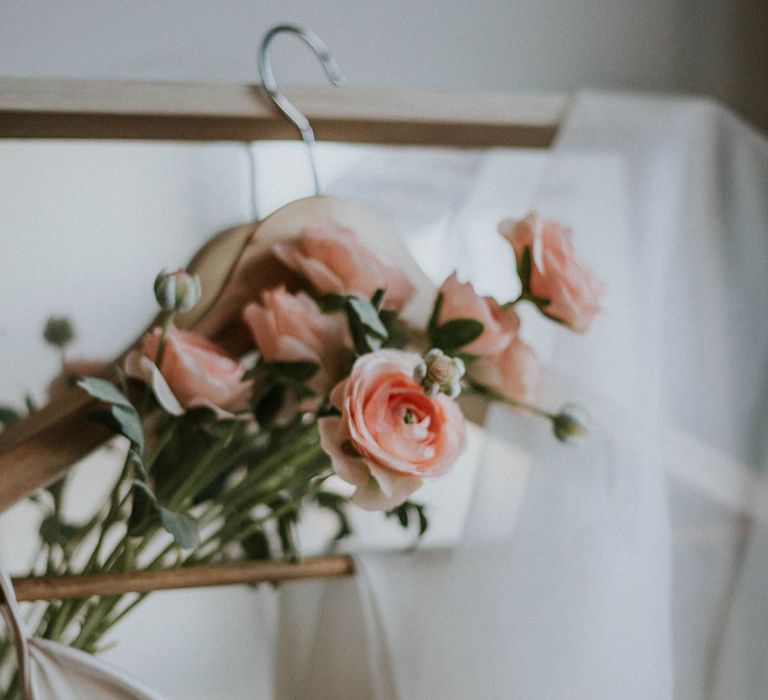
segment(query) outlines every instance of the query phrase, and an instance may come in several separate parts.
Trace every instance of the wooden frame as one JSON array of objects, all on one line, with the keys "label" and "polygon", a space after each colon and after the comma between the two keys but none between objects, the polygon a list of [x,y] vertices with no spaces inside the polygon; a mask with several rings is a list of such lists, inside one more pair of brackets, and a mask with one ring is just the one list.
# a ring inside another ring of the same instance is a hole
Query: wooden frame
[{"label": "wooden frame", "polygon": [[[271,107],[257,86],[175,83],[60,80],[0,79],[0,138],[216,140],[250,141],[255,140],[296,139],[296,130]],[[568,98],[560,95],[460,95],[393,90],[303,88],[284,91],[312,122],[318,140],[389,144],[546,147],[550,145],[568,106]]]},{"label": "wooden frame", "polygon": [[[237,141],[296,139],[295,129],[276,112],[257,86],[208,85],[181,83],[16,79],[0,79],[0,138],[25,139],[103,139]],[[284,91],[312,122],[318,140],[387,144],[402,144],[462,147],[548,147],[552,142],[569,106],[569,98],[561,95],[462,95],[393,90],[363,90],[323,88],[303,88]],[[349,557],[322,557],[295,564],[283,562],[253,562],[165,571],[152,571],[59,579],[31,579],[15,581],[20,599],[67,598],[182,587],[245,583],[348,574],[354,569]],[[25,449],[24,424],[0,434],[0,511],[47,481],[52,476],[34,468],[36,460]],[[44,448],[66,456],[66,430],[53,435]]]}]

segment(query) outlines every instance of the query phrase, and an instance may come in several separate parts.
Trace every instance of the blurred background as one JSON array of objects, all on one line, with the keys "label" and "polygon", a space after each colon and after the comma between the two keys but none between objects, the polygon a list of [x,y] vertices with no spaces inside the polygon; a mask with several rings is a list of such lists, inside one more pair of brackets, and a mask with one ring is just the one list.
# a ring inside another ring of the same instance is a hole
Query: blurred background
[{"label": "blurred background", "polygon": [[[322,36],[337,56],[352,85],[371,87],[407,87],[468,91],[568,91],[585,87],[708,94],[727,104],[764,132],[768,131],[768,10],[765,0],[540,0],[531,3],[518,0],[389,0],[382,2],[287,0],[127,0],[123,2],[99,0],[1,0],[0,5],[0,75],[6,77],[73,77],[245,83],[257,83],[256,44],[269,26],[290,21],[305,25]],[[309,51],[296,51],[292,41],[278,40],[274,48],[275,65],[284,82],[309,85],[324,79]]]}]

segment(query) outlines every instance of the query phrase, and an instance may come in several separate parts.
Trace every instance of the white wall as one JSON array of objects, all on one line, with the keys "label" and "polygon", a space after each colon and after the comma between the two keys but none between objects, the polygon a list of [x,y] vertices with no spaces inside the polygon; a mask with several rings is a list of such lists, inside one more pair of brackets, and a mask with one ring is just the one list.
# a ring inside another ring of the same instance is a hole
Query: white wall
[{"label": "white wall", "polygon": [[[267,27],[290,20],[316,30],[335,51],[352,85],[444,88],[463,90],[569,90],[583,86],[706,92],[726,100],[754,121],[768,127],[768,91],[765,86],[768,63],[768,17],[764,0],[485,0],[389,0],[383,1],[313,0],[123,0],[1,0],[0,5],[0,76],[99,77],[257,83],[255,48]],[[275,56],[278,73],[285,81],[308,85],[323,80],[308,51],[283,38],[277,42]]]}]

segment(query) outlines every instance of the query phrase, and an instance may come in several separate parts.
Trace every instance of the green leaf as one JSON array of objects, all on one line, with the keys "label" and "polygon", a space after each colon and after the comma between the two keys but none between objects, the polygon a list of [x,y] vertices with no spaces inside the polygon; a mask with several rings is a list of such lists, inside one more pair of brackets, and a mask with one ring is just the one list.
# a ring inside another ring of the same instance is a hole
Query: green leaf
[{"label": "green leaf", "polygon": [[61,521],[57,515],[53,514],[45,518],[40,525],[39,532],[41,539],[48,545],[56,544],[61,546],[65,545],[78,535],[78,527]]},{"label": "green leaf", "polygon": [[16,410],[9,406],[4,405],[0,405],[0,424],[4,427],[9,425],[20,420],[21,416]]},{"label": "green leaf", "polygon": [[352,529],[344,507],[350,502],[348,498],[332,492],[319,492],[316,496],[316,500],[319,506],[329,510],[337,517],[339,524],[339,528],[333,538],[334,543],[352,534]]},{"label": "green leaf", "polygon": [[442,292],[438,292],[428,324],[427,331],[430,337],[433,335],[437,328],[444,298]]},{"label": "green leaf", "polygon": [[27,393],[24,398],[26,408],[29,414],[34,414],[38,409],[36,403],[31,395],[32,394]]},{"label": "green leaf", "polygon": [[433,346],[446,351],[455,350],[464,346],[470,343],[482,334],[484,326],[481,322],[475,319],[465,318],[448,321],[434,331],[431,337],[431,341]]},{"label": "green leaf", "polygon": [[417,539],[413,546],[415,547],[426,532],[428,528],[428,520],[426,514],[426,507],[422,504],[415,503],[410,501],[406,501],[400,505],[386,512],[385,514],[387,518],[396,517],[403,528],[407,528],[412,521],[410,515],[415,515],[418,520],[418,532]]},{"label": "green leaf", "polygon": [[520,257],[517,261],[517,271],[523,293],[527,294],[529,289],[532,270],[532,252],[530,246],[525,246],[522,251]]},{"label": "green leaf", "polygon": [[135,479],[133,483],[134,491],[134,499],[140,494],[145,495],[152,510],[156,510],[160,517],[163,528],[172,535],[177,543],[184,549],[190,549],[196,547],[200,541],[199,527],[196,520],[187,514],[175,512],[159,504],[155,495],[147,484]]},{"label": "green leaf", "polygon": [[345,310],[347,314],[350,330],[357,353],[362,354],[378,350],[388,338],[388,332],[382,321],[376,308],[370,301],[358,297],[350,296],[346,298]]},{"label": "green leaf", "polygon": [[133,485],[132,506],[127,525],[129,535],[138,537],[146,533],[149,527],[159,519],[156,503],[156,498],[149,488],[142,482],[134,480]]},{"label": "green leaf", "polygon": [[260,426],[269,426],[276,418],[283,404],[285,397],[286,388],[280,384],[266,383],[263,389],[255,399],[254,408],[254,415]]},{"label": "green leaf", "polygon": [[196,547],[200,541],[199,527],[195,519],[186,514],[174,512],[162,506],[158,506],[161,520],[163,526],[174,538],[177,543],[184,549],[191,549]]},{"label": "green leaf", "polygon": [[420,504],[416,504],[415,508],[417,512],[419,524],[419,534],[418,532],[420,538],[425,534],[428,528],[429,523],[425,513],[425,506]]},{"label": "green leaf", "polygon": [[384,338],[387,336],[387,331],[380,318],[377,308],[370,301],[354,296],[350,296],[346,298],[347,307],[367,330]]},{"label": "green leaf", "polygon": [[[241,542],[241,546],[248,559],[255,560],[268,560],[272,558],[269,540],[266,534],[263,530],[259,529],[250,535]],[[247,521],[243,527],[248,528],[253,521]]]},{"label": "green leaf", "polygon": [[320,297],[317,301],[321,309],[324,313],[334,313],[343,310],[345,305],[345,296],[334,294],[329,294]]},{"label": "green leaf", "polygon": [[92,377],[85,377],[76,383],[80,387],[93,397],[108,403],[129,408],[133,408],[131,403],[127,397],[112,383],[103,379]]},{"label": "green leaf", "polygon": [[374,293],[371,299],[371,303],[376,310],[379,311],[381,310],[381,306],[383,302],[385,294],[385,289],[379,287]]},{"label": "green leaf", "polygon": [[131,406],[113,405],[110,412],[117,423],[120,433],[129,439],[136,446],[139,453],[142,453],[144,448],[144,438],[142,425],[136,410]]},{"label": "green leaf", "polygon": [[141,423],[138,416],[133,408],[112,405],[109,409],[98,409],[87,412],[88,418],[92,421],[104,425],[111,431],[120,433],[129,439],[136,448],[139,453],[143,453],[144,445],[143,431]]},{"label": "green leaf", "polygon": [[402,349],[407,347],[410,339],[407,325],[399,318],[397,312],[390,310],[381,310],[380,317],[388,333],[388,337],[384,345],[389,348]]},{"label": "green leaf", "polygon": [[129,449],[128,456],[128,460],[133,465],[136,472],[143,482],[147,480],[147,475],[142,457],[139,453],[132,449]]},{"label": "green leaf", "polygon": [[306,361],[271,361],[262,363],[262,367],[273,377],[285,383],[291,384],[297,382],[302,384],[316,375],[320,368],[317,363]]}]

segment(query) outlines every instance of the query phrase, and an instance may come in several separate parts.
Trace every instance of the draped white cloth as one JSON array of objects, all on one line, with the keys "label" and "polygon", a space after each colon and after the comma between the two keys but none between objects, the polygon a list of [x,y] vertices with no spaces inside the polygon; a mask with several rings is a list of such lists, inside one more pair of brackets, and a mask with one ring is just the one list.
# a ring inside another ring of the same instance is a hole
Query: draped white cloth
[{"label": "draped white cloth", "polygon": [[[490,412],[481,437],[480,464],[464,533],[452,547],[414,552],[358,552],[359,575],[354,580],[289,584],[282,593],[278,697],[409,699],[493,698],[568,699],[762,698],[768,687],[768,597],[765,590],[767,489],[759,474],[765,462],[768,338],[768,144],[740,121],[709,101],[586,93],[577,98],[529,205],[575,227],[577,249],[607,284],[604,310],[588,335],[580,337],[526,317],[525,325],[545,365],[540,401],[549,406],[574,398],[593,415],[593,430],[578,448],[557,443],[546,426],[497,406]],[[442,243],[451,248],[460,273],[486,292],[508,292],[499,276],[500,242],[454,227]],[[476,179],[476,190],[456,205],[453,222],[470,221],[481,205],[514,187],[502,159],[490,153]]]},{"label": "draped white cloth", "polygon": [[163,700],[162,697],[110,664],[94,656],[61,644],[29,636],[22,619],[11,581],[4,569],[0,568],[0,590],[2,597],[0,604],[0,614],[4,617],[18,656],[19,688],[23,700]]}]

